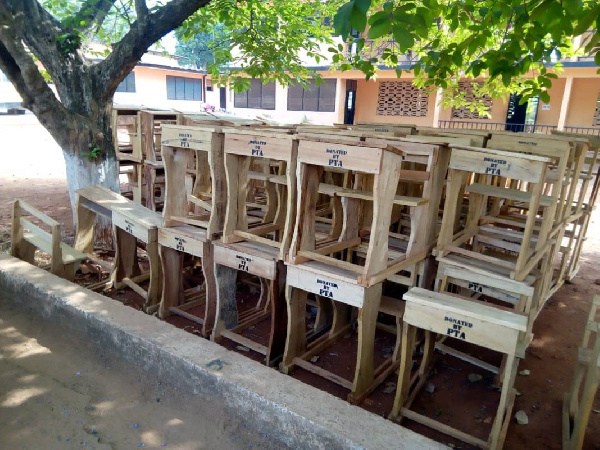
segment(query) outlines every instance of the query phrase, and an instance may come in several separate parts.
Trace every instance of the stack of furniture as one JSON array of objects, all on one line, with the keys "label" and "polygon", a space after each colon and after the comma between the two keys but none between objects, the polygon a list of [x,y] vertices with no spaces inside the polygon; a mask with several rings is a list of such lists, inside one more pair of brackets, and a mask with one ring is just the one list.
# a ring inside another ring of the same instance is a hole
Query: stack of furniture
[{"label": "stack of furniture", "polygon": [[[515,373],[533,336],[533,324],[548,298],[577,273],[581,252],[600,185],[598,166],[599,139],[559,133],[551,136],[471,130],[447,130],[389,124],[270,126],[262,123],[178,115],[172,112],[117,108],[113,124],[119,133],[119,160],[137,165],[131,176],[141,170],[147,209],[99,186],[79,190],[77,246],[80,258],[53,257],[70,278],[81,257],[92,257],[93,223],[97,213],[113,220],[117,235],[117,257],[111,280],[114,287],[128,287],[145,297],[144,310],[163,319],[175,314],[201,325],[201,334],[218,342],[230,341],[263,356],[266,364],[279,367],[286,374],[298,367],[348,389],[348,402],[359,403],[398,369],[398,386],[390,419],[408,418],[479,447],[501,448],[511,419]],[[491,372],[500,388],[498,409],[486,440],[465,433],[413,410],[421,389],[426,385],[437,350]],[[588,404],[575,401],[579,383],[590,393],[598,383],[594,357],[580,357],[580,367],[568,404],[566,440],[579,442]],[[357,340],[351,376],[322,363],[328,351],[355,331]],[[15,252],[29,261],[37,228],[19,218],[18,204],[15,208]],[[382,358],[376,357],[377,333],[385,333],[394,350]],[[138,247],[144,248],[151,268],[143,274],[138,264]],[[584,340],[584,348],[594,345],[588,337],[596,331],[592,323]],[[55,251],[54,232],[43,247]],[[194,272],[197,279],[191,287],[184,274]],[[259,328],[266,331],[259,337],[248,331]],[[142,201],[141,183],[133,198]],[[162,217],[153,211],[164,201]],[[490,351],[500,357],[489,360]]]}]

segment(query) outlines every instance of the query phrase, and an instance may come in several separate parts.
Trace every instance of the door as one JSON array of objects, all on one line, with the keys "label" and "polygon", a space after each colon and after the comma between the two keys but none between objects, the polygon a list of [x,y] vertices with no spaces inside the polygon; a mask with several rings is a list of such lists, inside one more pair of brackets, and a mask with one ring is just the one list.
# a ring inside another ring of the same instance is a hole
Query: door
[{"label": "door", "polygon": [[226,108],[226,88],[224,87],[220,87],[220,109],[225,110]]},{"label": "door", "polygon": [[521,95],[511,94],[508,105],[506,120],[506,125],[505,129],[508,131],[519,132],[523,132],[525,127],[527,112],[528,101],[520,105]]},{"label": "door", "polygon": [[346,95],[345,99],[344,120],[344,124],[354,124],[355,108],[356,104],[356,100],[357,80],[346,80]]}]

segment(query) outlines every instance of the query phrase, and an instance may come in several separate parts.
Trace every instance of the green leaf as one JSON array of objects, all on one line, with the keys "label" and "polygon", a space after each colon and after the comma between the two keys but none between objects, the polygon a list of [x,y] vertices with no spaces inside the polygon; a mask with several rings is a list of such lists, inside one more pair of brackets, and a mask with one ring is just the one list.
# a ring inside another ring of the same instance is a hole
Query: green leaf
[{"label": "green leaf", "polygon": [[412,34],[407,29],[402,26],[396,26],[393,30],[393,34],[394,38],[400,47],[400,51],[405,51],[412,48],[414,44],[414,38]]},{"label": "green leaf", "polygon": [[583,33],[588,30],[596,19],[595,14],[585,14],[577,24],[574,29],[573,32],[574,35],[577,36]]},{"label": "green leaf", "polygon": [[542,91],[540,94],[540,99],[545,103],[549,103],[550,101],[550,96],[548,92],[546,91]]},{"label": "green leaf", "polygon": [[463,57],[461,52],[457,50],[457,51],[454,52],[452,56],[453,62],[458,66],[462,66],[463,61]]},{"label": "green leaf", "polygon": [[337,34],[341,35],[342,39],[346,40],[350,32],[350,18],[352,14],[354,7],[354,2],[350,1],[339,8],[337,12],[334,17],[334,29]]},{"label": "green leaf", "polygon": [[371,5],[371,0],[354,0],[354,9],[364,13],[365,17],[368,10]]},{"label": "green leaf", "polygon": [[363,32],[366,26],[367,22],[367,18],[366,14],[356,8],[354,8],[350,17],[350,24],[356,31]]},{"label": "green leaf", "polygon": [[368,38],[372,39],[376,39],[385,35],[389,33],[391,24],[389,20],[386,20],[371,24],[367,34]]}]

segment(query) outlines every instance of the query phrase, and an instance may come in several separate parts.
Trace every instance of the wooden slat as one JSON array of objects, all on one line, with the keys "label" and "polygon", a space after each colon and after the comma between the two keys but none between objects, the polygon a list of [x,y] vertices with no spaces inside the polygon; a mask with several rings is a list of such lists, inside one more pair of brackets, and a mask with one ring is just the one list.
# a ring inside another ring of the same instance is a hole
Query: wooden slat
[{"label": "wooden slat", "polygon": [[[474,183],[467,187],[466,191],[472,193],[507,199],[522,202],[529,202],[531,199],[531,193],[514,189],[500,187],[477,183]],[[552,202],[554,201],[552,197],[548,196],[542,195],[540,199],[540,206],[546,207],[551,206]]]},{"label": "wooden slat", "polygon": [[[32,233],[24,233],[23,238],[39,249],[47,253],[52,254],[52,241],[50,236],[48,234],[48,238]],[[61,241],[60,246],[61,246],[63,263],[66,264],[72,263],[76,261],[81,261],[87,259],[86,255],[69,246],[65,243]]]},{"label": "wooden slat", "polygon": [[281,243],[276,241],[258,236],[249,232],[239,231],[241,230],[235,230],[234,235],[242,238],[248,240],[264,244],[272,247],[279,248],[281,247]]},{"label": "wooden slat", "polygon": [[147,297],[147,291],[142,288],[134,282],[129,278],[124,278],[120,281],[127,286],[139,295],[143,297],[145,300]]},{"label": "wooden slat", "polygon": [[488,444],[484,441],[468,434],[420,414],[414,412],[406,408],[402,408],[401,411],[402,416],[448,435],[480,448],[489,448]]},{"label": "wooden slat", "polygon": [[208,211],[212,211],[212,204],[203,200],[202,200],[197,197],[192,195],[188,195],[188,202],[192,203],[203,208]]},{"label": "wooden slat", "polygon": [[293,364],[297,365],[303,369],[322,377],[339,385],[349,390],[352,390],[352,382],[343,378],[333,373],[300,358],[297,357],[293,359]]},{"label": "wooden slat", "polygon": [[299,251],[297,255],[308,259],[318,261],[331,266],[361,274],[364,272],[364,267],[344,261],[340,260],[317,253],[313,251]]},{"label": "wooden slat", "polygon": [[26,202],[20,199],[17,199],[20,208],[26,211],[30,214],[34,216],[48,225],[51,226],[61,225],[56,221]]},{"label": "wooden slat", "polygon": [[[326,195],[344,197],[354,198],[362,200],[373,201],[373,193],[368,191],[363,191],[336,186],[323,183],[320,183],[318,192]],[[395,196],[394,200],[394,204],[414,207],[426,204],[428,203],[428,199],[418,197],[400,196]]]},{"label": "wooden slat", "polygon": [[220,335],[241,345],[261,354],[266,355],[267,353],[267,347],[261,344],[255,342],[239,334],[233,332],[229,330],[221,330]]}]

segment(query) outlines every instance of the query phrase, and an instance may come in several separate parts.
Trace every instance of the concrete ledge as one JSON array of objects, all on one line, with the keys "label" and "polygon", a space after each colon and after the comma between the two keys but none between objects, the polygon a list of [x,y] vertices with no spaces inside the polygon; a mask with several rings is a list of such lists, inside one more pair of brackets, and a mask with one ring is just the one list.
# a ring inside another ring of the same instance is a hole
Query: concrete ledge
[{"label": "concrete ledge", "polygon": [[5,254],[0,253],[0,295],[3,300],[16,304],[32,314],[51,321],[61,332],[70,333],[111,354],[166,380],[183,390],[201,398],[210,407],[222,408],[234,422],[240,421],[257,430],[268,430],[270,437],[285,446],[295,448],[381,448],[434,449],[447,447],[343,401],[315,388],[297,381],[211,342],[191,335],[166,323],[71,283]]}]

